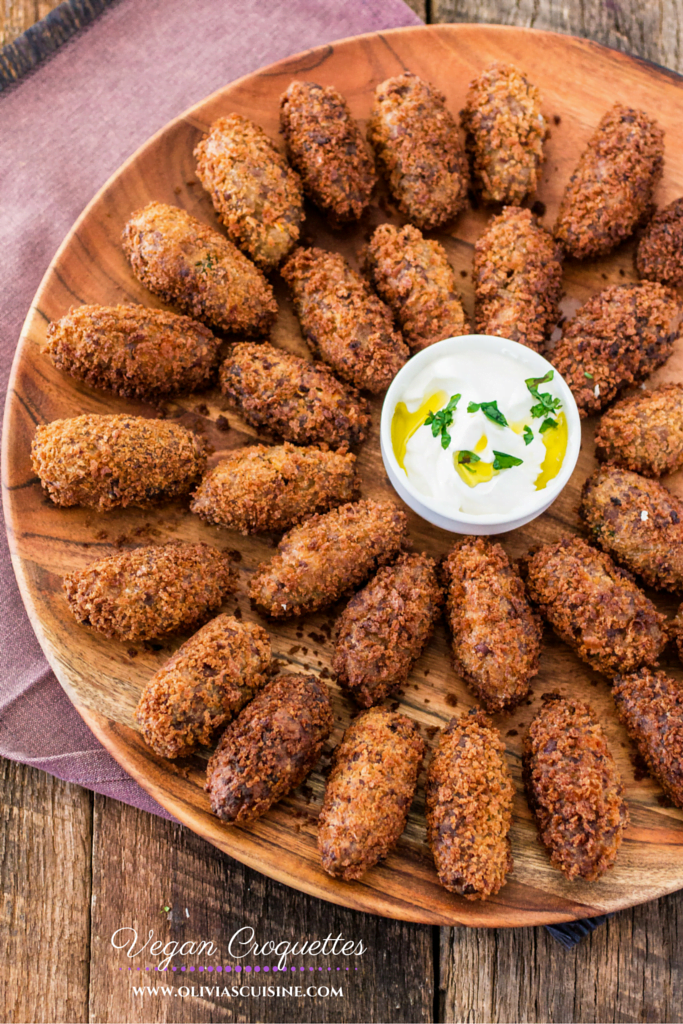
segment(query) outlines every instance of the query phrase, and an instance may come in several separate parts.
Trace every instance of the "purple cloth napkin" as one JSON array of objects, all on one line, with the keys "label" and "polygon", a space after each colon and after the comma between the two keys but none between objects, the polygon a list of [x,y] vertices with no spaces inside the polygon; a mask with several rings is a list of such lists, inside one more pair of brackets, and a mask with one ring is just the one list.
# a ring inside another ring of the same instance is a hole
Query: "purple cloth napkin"
[{"label": "purple cloth napkin", "polygon": [[[292,54],[345,37],[387,28],[422,24],[419,18],[400,0],[290,0],[265,0],[246,4],[239,0],[144,0],[122,0],[0,98],[0,245],[4,266],[0,328],[0,379],[5,393],[14,351],[30,302],[49,263],[65,234],[95,192],[135,149],[172,118],[231,80]],[[58,777],[163,816],[169,815],[118,766],[81,721],[49,668],[25,614],[12,570],[5,535],[1,532],[0,553],[0,755],[37,767]]]}]

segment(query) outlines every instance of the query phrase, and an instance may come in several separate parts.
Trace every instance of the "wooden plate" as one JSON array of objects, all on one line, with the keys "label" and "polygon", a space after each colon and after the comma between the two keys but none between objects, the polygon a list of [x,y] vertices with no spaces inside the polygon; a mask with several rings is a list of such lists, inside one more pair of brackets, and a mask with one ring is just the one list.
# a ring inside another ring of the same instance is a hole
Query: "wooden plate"
[{"label": "wooden plate", "polygon": [[[467,902],[439,887],[425,838],[421,786],[405,832],[395,852],[360,883],[337,883],[320,870],[316,848],[316,819],[325,778],[321,770],[250,829],[229,827],[211,815],[203,784],[204,760],[198,757],[175,766],[152,755],[133,728],[133,711],[144,683],[178,644],[126,646],[100,637],[72,620],[61,591],[61,576],[123,546],[177,537],[240,550],[240,592],[225,607],[258,621],[245,596],[247,580],[258,562],[272,554],[274,537],[248,538],[207,526],[178,504],[155,511],[126,510],[99,515],[84,509],[57,509],[45,497],[30,465],[29,448],[36,424],[85,412],[128,412],[154,416],[153,409],[92,390],[59,373],[39,352],[48,323],[76,304],[132,301],[161,306],[132,276],[118,242],[129,213],[153,199],[180,205],[207,222],[216,223],[210,200],[194,176],[193,147],[213,119],[232,110],[248,115],[277,138],[279,97],[294,76],[339,87],[359,120],[368,118],[374,86],[407,68],[439,85],[455,114],[462,108],[469,81],[495,58],[517,62],[540,88],[551,129],[543,180],[536,198],[547,226],[553,224],[561,192],[583,146],[605,110],[618,98],[653,113],[666,130],[666,171],[657,199],[662,205],[683,193],[683,139],[680,134],[681,78],[670,72],[577,38],[514,28],[442,25],[363,36],[307,52],[232,83],[169,124],[134,155],[90,203],[55,256],[28,314],[16,356],[7,404],[3,473],[8,527],[15,568],[28,613],[53,670],[81,715],[120,764],[173,815],[228,854],[287,884],[348,907],[421,923],[502,926],[556,922],[607,912],[645,901],[683,886],[683,812],[667,807],[656,784],[634,770],[631,748],[615,714],[607,682],[590,671],[548,632],[532,700],[509,716],[497,716],[517,788],[512,839],[516,867],[503,891],[487,902]],[[588,700],[602,721],[626,785],[632,820],[615,868],[597,883],[569,882],[551,866],[537,839],[520,780],[521,740],[544,692],[553,689]],[[446,631],[440,626],[401,696],[401,709],[418,721],[428,742],[454,713],[463,714],[474,701],[450,667]],[[548,542],[580,529],[576,512],[580,487],[593,466],[593,422],[585,423],[583,452],[570,484],[544,517],[502,539],[510,556],[519,557],[533,542]],[[294,668],[330,677],[331,631],[338,609],[270,629],[277,656]],[[219,454],[249,442],[255,433],[227,408],[217,392],[168,403],[168,415],[206,434]],[[606,260],[565,267],[566,313],[608,284],[635,280],[631,243]],[[458,273],[469,314],[474,306],[470,277],[473,245],[489,215],[480,209],[463,214],[450,234],[440,236]],[[353,258],[376,224],[396,216],[381,196],[359,229],[333,233],[311,209],[304,228],[309,239]],[[396,498],[383,470],[378,443],[379,399],[373,404],[373,433],[358,455],[366,496]],[[275,343],[304,355],[306,350],[282,282],[276,281],[280,315],[274,334]],[[416,548],[441,556],[454,538],[411,515],[411,529]],[[349,721],[351,706],[332,683],[335,718],[334,745]],[[682,344],[656,379],[683,380]],[[216,428],[219,415],[228,415],[229,432]],[[683,496],[682,473],[668,481]],[[657,598],[659,606],[672,613],[674,602]]]}]

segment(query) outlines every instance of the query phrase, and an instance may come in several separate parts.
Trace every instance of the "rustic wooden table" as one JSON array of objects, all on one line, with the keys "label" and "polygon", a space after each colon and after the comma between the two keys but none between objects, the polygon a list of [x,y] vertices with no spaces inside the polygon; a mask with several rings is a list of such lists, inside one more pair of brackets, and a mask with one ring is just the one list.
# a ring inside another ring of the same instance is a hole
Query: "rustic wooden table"
[{"label": "rustic wooden table", "polygon": [[[0,847],[2,970],[0,974],[0,1019],[13,1022],[148,1021],[498,1021],[682,1021],[683,1013],[683,892],[614,916],[575,949],[567,952],[542,928],[491,931],[409,925],[347,911],[292,891],[234,862],[183,828],[15,763],[0,761],[2,812]],[[279,941],[341,933],[367,946],[360,971],[344,988],[344,998],[284,1001],[133,998],[129,978],[115,967],[109,936],[125,924],[177,942],[210,937],[222,950],[238,927],[251,926],[261,938]],[[683,72],[683,5],[677,0],[411,0],[411,6],[427,21],[481,21],[533,26],[586,36]],[[1,19],[4,69],[17,66],[12,40],[57,4],[52,0],[4,0]],[[75,24],[97,2],[70,0]]]}]

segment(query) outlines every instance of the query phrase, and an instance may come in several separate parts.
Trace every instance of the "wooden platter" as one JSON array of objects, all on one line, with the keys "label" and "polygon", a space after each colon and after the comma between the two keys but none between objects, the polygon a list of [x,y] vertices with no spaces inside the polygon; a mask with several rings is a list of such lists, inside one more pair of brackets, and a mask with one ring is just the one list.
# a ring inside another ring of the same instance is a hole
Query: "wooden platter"
[{"label": "wooden platter", "polygon": [[[39,352],[48,323],[76,304],[132,302],[161,306],[132,276],[118,242],[129,213],[153,199],[179,205],[211,224],[217,223],[209,199],[194,175],[193,147],[214,118],[234,110],[251,117],[277,138],[279,96],[295,76],[340,88],[358,119],[367,120],[375,85],[407,68],[439,85],[454,113],[462,108],[469,81],[492,59],[512,60],[526,70],[541,90],[552,131],[536,207],[548,227],[553,223],[561,192],[595,124],[616,99],[647,109],[666,129],[666,171],[656,199],[661,206],[683,193],[683,139],[679,132],[683,79],[673,73],[579,39],[525,29],[445,24],[362,36],[301,54],[232,83],[169,124],[125,163],[85,210],[55,256],[28,313],[17,351],[7,400],[3,458],[3,493],[12,555],[24,602],[47,658],[75,707],[116,760],[156,799],[187,826],[238,860],[291,886],[351,908],[411,921],[482,926],[512,926],[556,922],[609,912],[660,896],[683,886],[683,812],[667,806],[657,785],[638,771],[624,730],[616,719],[607,681],[593,673],[548,632],[532,699],[509,716],[497,716],[517,790],[512,838],[515,868],[499,895],[483,903],[465,901],[439,887],[425,838],[421,786],[399,847],[360,883],[338,883],[321,872],[316,851],[316,823],[329,753],[348,723],[352,709],[330,678],[331,630],[341,606],[301,621],[269,625],[276,656],[293,670],[318,673],[331,684],[336,726],[323,760],[306,784],[249,829],[229,827],[211,815],[203,788],[205,759],[198,757],[173,765],[151,754],[133,727],[133,712],[142,686],[183,638],[161,645],[126,645],[107,640],[73,622],[62,595],[61,576],[119,548],[172,538],[197,539],[239,551],[240,587],[224,609],[261,622],[246,598],[246,584],[257,563],[271,555],[277,537],[245,537],[205,525],[180,503],[157,510],[128,510],[99,515],[84,509],[56,509],[45,497],[30,465],[30,444],[36,424],[85,412],[130,412],[153,417],[155,409],[93,390],[59,373]],[[521,740],[544,692],[550,689],[589,700],[602,721],[625,783],[632,820],[615,868],[597,883],[569,882],[553,868],[537,840],[520,781]],[[453,714],[463,714],[475,701],[450,666],[446,632],[441,624],[400,697],[400,708],[419,722],[428,743]],[[581,530],[576,511],[581,483],[593,469],[593,421],[587,421],[578,466],[566,490],[542,518],[500,539],[511,556],[518,557],[531,545]],[[217,455],[251,442],[254,434],[214,391],[166,403],[166,415],[207,435]],[[636,280],[631,242],[605,260],[566,266],[564,310],[567,314],[605,285]],[[311,208],[306,215],[305,238],[355,259],[374,226],[399,217],[381,194],[359,227],[334,233]],[[481,209],[467,211],[441,239],[458,274],[468,314],[472,312],[471,251],[491,212]],[[374,401],[372,435],[358,453],[365,496],[398,500],[383,470],[378,441],[380,400]],[[280,278],[275,281],[280,311],[274,343],[303,355],[308,354]],[[454,538],[410,514],[414,546],[437,556],[447,551]],[[682,343],[655,380],[683,380]],[[683,473],[666,482],[683,496]],[[657,596],[658,605],[672,615],[676,602]],[[666,667],[681,677],[672,654]],[[216,426],[226,416],[231,429]]]}]

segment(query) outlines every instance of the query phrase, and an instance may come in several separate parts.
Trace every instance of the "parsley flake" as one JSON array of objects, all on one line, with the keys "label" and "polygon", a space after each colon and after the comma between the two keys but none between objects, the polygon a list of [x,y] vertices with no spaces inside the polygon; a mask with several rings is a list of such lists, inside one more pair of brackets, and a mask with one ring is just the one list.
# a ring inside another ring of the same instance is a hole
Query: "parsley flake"
[{"label": "parsley flake", "polygon": [[451,438],[448,429],[452,424],[453,420],[453,414],[461,397],[460,393],[451,397],[447,405],[436,413],[429,412],[425,420],[425,425],[431,426],[432,434],[435,438],[440,435],[442,448],[446,449],[450,446]]},{"label": "parsley flake", "polygon": [[523,438],[526,445],[530,444],[534,437],[533,433],[529,426],[525,425],[523,433]]},{"label": "parsley flake", "polygon": [[514,467],[522,464],[523,460],[511,455],[493,450],[494,457],[493,466],[494,470],[500,470]]},{"label": "parsley flake", "polygon": [[477,403],[471,402],[468,405],[467,412],[472,413],[481,410],[488,419],[500,426],[505,427],[509,425],[503,413],[498,409],[497,400],[494,401]]},{"label": "parsley flake", "polygon": [[471,473],[475,472],[472,464],[476,463],[481,461],[480,456],[474,452],[469,450],[460,450],[457,455],[457,463],[461,465]]},{"label": "parsley flake", "polygon": [[557,421],[550,418],[544,420],[539,429],[540,433],[545,433],[548,429],[557,427]]},{"label": "parsley flake", "polygon": [[586,371],[584,371],[584,377],[590,380],[594,380],[594,376],[593,374]]},{"label": "parsley flake", "polygon": [[554,370],[549,370],[542,378],[529,378],[525,380],[526,385],[532,396],[537,399],[537,403],[531,407],[531,414],[533,418],[545,417],[554,415],[557,409],[561,408],[561,402],[559,398],[554,397],[548,392],[539,392],[539,386],[552,380],[554,376]]}]

